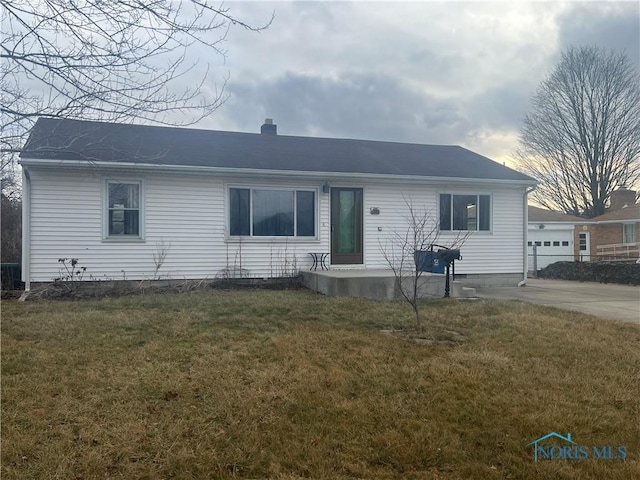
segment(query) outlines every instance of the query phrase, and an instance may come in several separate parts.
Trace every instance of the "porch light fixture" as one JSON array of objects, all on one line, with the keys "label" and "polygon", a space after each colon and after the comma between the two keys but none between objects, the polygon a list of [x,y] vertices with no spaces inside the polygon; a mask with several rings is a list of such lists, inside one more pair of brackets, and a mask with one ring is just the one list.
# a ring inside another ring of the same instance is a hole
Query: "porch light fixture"
[{"label": "porch light fixture", "polygon": [[322,193],[325,194],[329,194],[330,192],[330,186],[328,182],[329,181],[325,181],[323,185],[322,186]]}]

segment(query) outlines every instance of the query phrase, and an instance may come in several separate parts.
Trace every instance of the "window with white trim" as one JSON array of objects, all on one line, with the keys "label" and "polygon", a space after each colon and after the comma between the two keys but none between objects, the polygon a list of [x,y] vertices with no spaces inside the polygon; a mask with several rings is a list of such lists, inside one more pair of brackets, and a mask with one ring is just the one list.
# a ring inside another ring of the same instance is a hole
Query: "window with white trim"
[{"label": "window with white trim", "polygon": [[636,242],[636,231],[634,223],[623,223],[623,243],[627,244],[631,244]]},{"label": "window with white trim", "polygon": [[142,185],[140,181],[123,181],[107,180],[106,182],[105,237],[110,238],[142,238],[142,230],[141,226],[142,218],[142,203],[141,199],[142,191]]},{"label": "window with white trim", "polygon": [[579,233],[579,250],[582,251],[587,251],[587,233]]},{"label": "window with white trim", "polygon": [[317,194],[315,190],[306,189],[254,188],[235,188],[229,188],[229,235],[234,236],[271,237],[293,237],[310,238],[316,236],[316,204]]},{"label": "window with white trim", "polygon": [[491,227],[491,195],[445,194],[440,194],[440,230],[445,231],[489,231]]}]

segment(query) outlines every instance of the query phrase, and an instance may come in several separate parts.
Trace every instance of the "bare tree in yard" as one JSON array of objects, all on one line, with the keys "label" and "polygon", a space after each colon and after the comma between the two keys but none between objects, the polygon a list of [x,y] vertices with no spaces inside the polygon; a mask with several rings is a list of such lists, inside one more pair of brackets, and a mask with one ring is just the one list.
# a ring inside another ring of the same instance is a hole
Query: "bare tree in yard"
[{"label": "bare tree in yard", "polygon": [[[232,16],[226,7],[208,0],[141,0],[137,1],[115,0],[50,0],[44,1],[2,0],[2,42],[0,46],[1,71],[0,82],[1,98],[2,176],[11,175],[15,164],[13,155],[24,142],[25,135],[38,117],[88,119],[180,125],[192,124],[209,115],[225,101],[225,78],[217,88],[208,81],[210,62],[206,58],[222,62],[226,54],[223,43],[230,28],[234,26],[257,32],[269,26],[272,18],[260,26],[252,26]],[[196,58],[193,48],[198,48],[200,58]]]},{"label": "bare tree in yard", "polygon": [[571,48],[563,54],[559,63],[533,96],[531,111],[525,116],[519,146],[515,156],[526,172],[541,182],[537,190],[533,192],[534,199],[546,208],[562,210],[566,213],[590,218],[604,213],[611,192],[619,187],[632,187],[640,181],[640,85],[639,74],[624,54],[605,51],[597,47]]},{"label": "bare tree in yard", "polygon": [[405,198],[407,213],[405,217],[407,228],[403,231],[394,231],[384,244],[379,245],[381,253],[394,274],[396,287],[404,300],[408,302],[413,310],[415,315],[417,329],[422,331],[423,325],[420,310],[420,300],[424,295],[429,279],[419,267],[414,255],[416,251],[428,251],[433,244],[445,243],[447,248],[459,248],[466,240],[471,232],[459,232],[445,239],[441,237],[439,219],[433,210],[414,205],[410,198]]}]

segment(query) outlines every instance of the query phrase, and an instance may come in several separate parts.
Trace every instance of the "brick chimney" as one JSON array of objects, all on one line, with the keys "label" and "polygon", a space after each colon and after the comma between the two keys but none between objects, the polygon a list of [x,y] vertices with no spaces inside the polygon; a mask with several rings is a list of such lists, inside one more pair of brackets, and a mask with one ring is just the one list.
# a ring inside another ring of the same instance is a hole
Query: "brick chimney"
[{"label": "brick chimney", "polygon": [[264,135],[277,135],[277,125],[273,124],[273,119],[269,118],[268,118],[266,119],[265,119],[264,123],[261,127],[261,134]]},{"label": "brick chimney", "polygon": [[610,210],[613,211],[619,210],[625,206],[633,206],[635,203],[635,199],[636,191],[621,187],[611,193],[610,200]]}]

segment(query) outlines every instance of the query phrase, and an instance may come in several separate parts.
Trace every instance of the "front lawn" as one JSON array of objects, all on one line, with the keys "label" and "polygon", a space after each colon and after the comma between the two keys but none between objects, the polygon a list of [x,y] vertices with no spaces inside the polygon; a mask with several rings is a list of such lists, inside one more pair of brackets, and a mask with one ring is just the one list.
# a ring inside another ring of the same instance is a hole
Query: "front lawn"
[{"label": "front lawn", "polygon": [[[269,291],[249,290],[121,297],[96,301],[2,303],[2,479],[204,478],[529,479],[627,479],[640,477],[640,327],[523,303],[490,301],[437,301],[425,304],[429,338],[437,342],[416,342],[403,335],[381,333],[411,326],[413,312],[403,303],[330,298],[304,291]],[[527,444],[552,431],[571,436],[578,446],[626,446],[627,459],[574,459],[533,461],[533,448]]]}]

